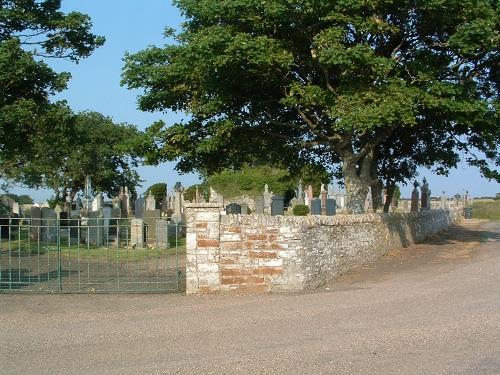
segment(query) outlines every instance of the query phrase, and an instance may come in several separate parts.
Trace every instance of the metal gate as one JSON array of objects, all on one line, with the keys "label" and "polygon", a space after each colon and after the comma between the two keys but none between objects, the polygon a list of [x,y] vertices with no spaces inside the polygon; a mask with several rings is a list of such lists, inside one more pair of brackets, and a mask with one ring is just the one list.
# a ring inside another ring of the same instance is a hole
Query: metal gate
[{"label": "metal gate", "polygon": [[176,292],[184,290],[185,279],[182,270],[185,264],[185,227],[158,219],[139,221],[120,218],[66,219],[10,219],[0,219],[0,293],[38,292],[47,293],[157,293]]}]

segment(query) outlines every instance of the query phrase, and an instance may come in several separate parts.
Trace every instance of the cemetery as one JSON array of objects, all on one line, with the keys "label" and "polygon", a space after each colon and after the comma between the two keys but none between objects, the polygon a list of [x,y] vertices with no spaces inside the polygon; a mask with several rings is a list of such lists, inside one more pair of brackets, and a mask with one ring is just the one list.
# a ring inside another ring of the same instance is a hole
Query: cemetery
[{"label": "cemetery", "polygon": [[315,192],[312,185],[305,187],[300,180],[291,199],[275,195],[266,184],[259,195],[252,197],[245,195],[227,199],[211,187],[206,197],[197,187],[189,201],[185,199],[185,189],[179,182],[159,200],[150,192],[134,199],[127,187],[122,188],[117,196],[106,202],[102,193],[93,194],[92,177],[87,175],[84,191],[71,200],[68,193],[65,204],[50,208],[33,206],[23,211],[10,200],[10,218],[1,218],[0,262],[3,266],[1,291],[101,292],[114,291],[185,291],[189,293],[229,293],[295,291],[316,288],[351,269],[387,253],[390,249],[405,247],[460,221],[473,201],[466,195],[461,199],[449,198],[444,194],[438,199],[431,200],[431,191],[425,178],[421,185],[415,182],[411,199],[392,203],[389,215],[373,209],[372,195],[368,194],[365,203],[366,215],[350,215],[345,210],[345,192],[331,184],[318,184],[319,190]]}]

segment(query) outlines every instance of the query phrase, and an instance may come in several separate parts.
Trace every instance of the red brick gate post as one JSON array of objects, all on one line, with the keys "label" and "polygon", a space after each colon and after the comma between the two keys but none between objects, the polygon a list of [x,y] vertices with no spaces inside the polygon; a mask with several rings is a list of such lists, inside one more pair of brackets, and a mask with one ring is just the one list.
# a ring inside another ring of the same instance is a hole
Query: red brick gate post
[{"label": "red brick gate post", "polygon": [[214,293],[220,290],[220,266],[219,262],[220,252],[220,213],[223,207],[216,203],[189,203],[185,205],[185,211],[187,227],[186,246],[186,294],[197,294]]}]

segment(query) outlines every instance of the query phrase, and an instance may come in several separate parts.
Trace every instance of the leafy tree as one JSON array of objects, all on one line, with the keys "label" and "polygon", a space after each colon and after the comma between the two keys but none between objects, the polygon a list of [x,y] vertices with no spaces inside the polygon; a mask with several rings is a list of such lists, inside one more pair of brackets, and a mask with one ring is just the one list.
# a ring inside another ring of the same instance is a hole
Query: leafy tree
[{"label": "leafy tree", "polygon": [[[74,12],[66,14],[60,11],[61,0],[0,0],[0,88],[0,162],[0,177],[21,178],[31,176],[24,174],[22,170],[17,174],[11,170],[16,167],[23,168],[23,164],[35,157],[32,150],[36,142],[44,142],[47,134],[52,131],[52,126],[59,119],[51,116],[60,112],[60,104],[50,104],[49,96],[65,89],[67,82],[70,77],[70,73],[56,73],[41,59],[48,58],[62,58],[77,62],[91,54],[94,49],[104,43],[104,38],[90,33],[91,23],[89,17],[83,14]],[[22,181],[29,185],[36,185],[36,181],[27,179]]]},{"label": "leafy tree", "polygon": [[18,195],[10,193],[5,193],[7,194],[3,194],[3,196],[6,196],[12,199],[17,202],[21,205],[26,204],[33,204],[34,202],[32,198],[28,195],[22,194],[23,195]]},{"label": "leafy tree", "polygon": [[166,195],[167,193],[167,184],[163,183],[157,183],[152,185],[147,189],[145,193],[146,197],[148,196],[150,192],[151,192],[153,196],[154,196],[157,203],[161,203]]},{"label": "leafy tree", "polygon": [[208,185],[206,181],[202,182],[203,183],[193,185],[187,188],[184,192],[184,199],[187,201],[194,202],[195,200],[196,194],[196,190],[198,187],[198,194],[206,200],[208,200],[210,196],[210,190]]},{"label": "leafy tree", "polygon": [[330,181],[330,176],[322,169],[318,166],[314,165],[307,165],[299,172],[293,175],[283,169],[273,167],[268,165],[252,166],[245,165],[239,170],[226,169],[218,173],[215,173],[205,179],[203,186],[212,187],[226,198],[232,198],[242,195],[247,195],[254,197],[262,195],[265,185],[269,185],[269,190],[278,195],[284,196],[287,202],[294,197],[294,192],[301,179],[304,186],[311,184],[318,194],[322,182],[326,184]]},{"label": "leafy tree", "polygon": [[[380,175],[379,164],[393,159],[398,170],[413,174],[411,168],[421,163],[411,147],[413,136],[418,142],[428,137],[435,150],[442,147],[447,154],[442,167],[454,166],[462,151],[469,153],[466,159],[469,164],[478,166],[487,178],[500,178],[486,158],[499,165],[498,150],[500,132],[497,120],[500,55],[499,2],[490,0],[465,1],[357,0],[334,1],[322,0],[176,0],[186,20],[175,44],[163,48],[151,47],[127,57],[122,81],[130,88],[146,90],[139,100],[140,109],[149,111],[182,110],[190,115],[190,120],[168,127],[161,122],[152,125],[147,132],[152,146],[147,153],[147,161],[153,163],[163,160],[179,160],[177,168],[182,171],[197,169],[211,171],[226,167],[237,168],[253,160],[280,162],[292,169],[311,162],[334,166],[339,163],[347,192],[347,207],[353,212],[362,212],[368,188],[379,179],[393,181],[392,172]],[[391,155],[390,147],[402,142],[401,154]],[[404,161],[405,157],[411,164],[406,171]]]},{"label": "leafy tree", "polygon": [[94,192],[102,192],[110,196],[117,195],[122,187],[127,186],[133,195],[135,192],[135,187],[140,180],[138,175],[134,168],[138,163],[138,159],[134,152],[134,143],[140,134],[135,127],[125,124],[116,124],[108,117],[96,112],[84,112],[74,115],[69,115],[65,120],[54,125],[53,129],[47,136],[45,142],[37,142],[35,146],[36,159],[26,164],[22,170],[40,177],[39,184],[53,189],[55,194],[54,201],[63,202],[68,189],[72,198],[85,187],[85,176],[91,175]]}]

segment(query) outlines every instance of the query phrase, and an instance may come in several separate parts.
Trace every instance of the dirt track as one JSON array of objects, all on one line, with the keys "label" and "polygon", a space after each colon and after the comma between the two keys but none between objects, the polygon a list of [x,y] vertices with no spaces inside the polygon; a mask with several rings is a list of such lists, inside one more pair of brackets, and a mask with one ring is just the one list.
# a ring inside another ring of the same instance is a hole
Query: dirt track
[{"label": "dirt track", "polygon": [[321,291],[295,295],[189,297],[175,295],[0,295],[0,374],[153,374],[176,373],[270,373],[401,374],[500,374],[500,222],[454,228],[445,235],[433,238],[428,243],[393,253],[370,265],[347,275]]}]

